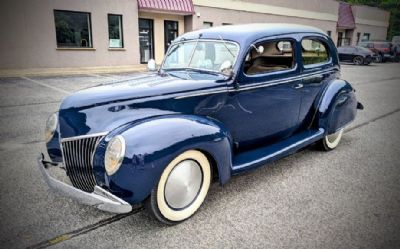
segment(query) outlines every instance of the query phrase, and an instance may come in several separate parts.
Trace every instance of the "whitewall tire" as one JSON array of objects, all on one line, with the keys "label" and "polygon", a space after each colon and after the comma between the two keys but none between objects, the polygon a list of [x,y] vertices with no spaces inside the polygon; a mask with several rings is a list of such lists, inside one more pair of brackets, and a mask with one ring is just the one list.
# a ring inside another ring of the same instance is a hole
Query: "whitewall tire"
[{"label": "whitewall tire", "polygon": [[321,140],[323,149],[327,151],[335,149],[339,144],[341,140],[343,133],[344,129],[342,128],[335,133],[327,135]]},{"label": "whitewall tire", "polygon": [[158,183],[152,191],[150,196],[146,202],[146,206],[148,211],[159,220],[164,223],[171,225],[181,222],[192,216],[202,204],[208,192],[211,181],[211,166],[206,156],[198,150],[189,150],[181,154],[169,163],[162,173]]}]

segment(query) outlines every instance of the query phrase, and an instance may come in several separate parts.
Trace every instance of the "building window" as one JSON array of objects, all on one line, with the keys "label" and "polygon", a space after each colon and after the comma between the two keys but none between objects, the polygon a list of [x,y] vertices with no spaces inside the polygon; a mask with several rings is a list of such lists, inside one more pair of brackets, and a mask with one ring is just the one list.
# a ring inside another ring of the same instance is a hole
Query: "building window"
[{"label": "building window", "polygon": [[92,48],[91,22],[90,13],[82,12],[68,11],[58,10],[54,10],[54,14],[56,31],[57,47],[62,48],[62,47],[81,48]]},{"label": "building window", "polygon": [[109,39],[109,47],[112,48],[123,48],[123,40],[122,21],[122,15],[120,15],[108,14],[108,19]]},{"label": "building window", "polygon": [[154,59],[154,39],[153,32],[154,34],[153,27],[153,20],[149,19],[147,19],[139,18],[139,35],[140,57],[140,63],[147,63],[150,59]]},{"label": "building window", "polygon": [[171,21],[165,20],[164,23],[164,36],[165,52],[167,51],[173,40],[175,40],[178,36],[178,22],[176,21]]},{"label": "building window", "polygon": [[330,38],[331,36],[331,31],[327,31],[327,34]]},{"label": "building window", "polygon": [[321,41],[316,39],[309,39],[305,38],[307,39],[302,40],[301,44],[302,48],[302,57],[303,65],[308,65],[324,63],[329,61],[329,58],[327,46]]},{"label": "building window", "polygon": [[361,34],[359,31],[357,34],[357,45],[360,41],[360,38]]},{"label": "building window", "polygon": [[211,22],[203,22],[203,28],[209,28],[213,27],[213,23]]},{"label": "building window", "polygon": [[370,33],[364,33],[363,36],[362,41],[369,41],[370,39]]}]

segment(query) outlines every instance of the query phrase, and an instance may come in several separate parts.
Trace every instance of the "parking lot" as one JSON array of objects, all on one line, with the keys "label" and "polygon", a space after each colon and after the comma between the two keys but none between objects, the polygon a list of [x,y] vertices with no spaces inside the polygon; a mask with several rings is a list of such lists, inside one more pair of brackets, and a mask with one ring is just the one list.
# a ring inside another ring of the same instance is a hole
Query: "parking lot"
[{"label": "parking lot", "polygon": [[366,66],[342,65],[342,77],[353,84],[359,101],[365,106],[365,110],[359,112],[355,121],[347,129],[340,146],[335,150],[327,153],[320,151],[313,146],[279,161],[240,176],[233,177],[223,188],[214,183],[204,204],[194,217],[178,225],[170,227],[162,225],[140,209],[125,215],[108,214],[53,194],[44,183],[36,163],[36,158],[44,148],[44,127],[47,117],[56,110],[64,97],[79,89],[111,81],[130,78],[134,74],[97,74],[51,77],[26,77],[0,78],[0,230],[0,248],[48,247],[57,248],[282,248],[400,248],[400,138],[399,134],[400,120],[400,68],[398,63],[386,63]]}]

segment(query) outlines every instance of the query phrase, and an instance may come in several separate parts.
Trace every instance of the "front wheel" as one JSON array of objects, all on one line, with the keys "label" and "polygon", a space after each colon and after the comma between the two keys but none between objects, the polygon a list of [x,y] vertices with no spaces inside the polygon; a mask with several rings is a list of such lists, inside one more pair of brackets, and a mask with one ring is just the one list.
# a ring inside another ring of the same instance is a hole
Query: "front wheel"
[{"label": "front wheel", "polygon": [[183,221],[190,217],[196,212],[203,202],[208,192],[211,181],[211,169],[210,164],[206,156],[198,150],[190,150],[181,154],[171,161],[164,170],[157,185],[152,191],[150,196],[145,203],[148,211],[156,218],[160,221],[169,225],[173,225]]},{"label": "front wheel", "polygon": [[328,135],[325,136],[320,142],[321,147],[326,151],[329,151],[335,149],[339,144],[341,140],[343,133],[344,129],[343,128],[341,129],[335,133]]}]

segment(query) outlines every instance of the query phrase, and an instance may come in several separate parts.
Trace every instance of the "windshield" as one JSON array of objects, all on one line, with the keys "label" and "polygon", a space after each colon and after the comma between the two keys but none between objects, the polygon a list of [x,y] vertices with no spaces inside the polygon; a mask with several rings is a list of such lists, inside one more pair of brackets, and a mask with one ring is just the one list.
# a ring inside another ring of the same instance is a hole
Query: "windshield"
[{"label": "windshield", "polygon": [[232,66],[235,63],[239,48],[237,44],[225,41],[189,41],[175,44],[169,49],[161,69],[175,69],[190,68],[220,72],[222,64],[231,63]]}]

